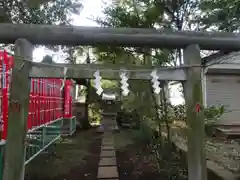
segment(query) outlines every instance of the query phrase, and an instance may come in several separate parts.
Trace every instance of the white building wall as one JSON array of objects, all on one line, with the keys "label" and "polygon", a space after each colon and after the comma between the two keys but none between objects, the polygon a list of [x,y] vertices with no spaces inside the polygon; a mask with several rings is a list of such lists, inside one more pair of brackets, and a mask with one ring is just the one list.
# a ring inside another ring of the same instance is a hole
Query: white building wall
[{"label": "white building wall", "polygon": [[[220,58],[213,60],[207,65],[208,67],[204,69],[204,72],[202,77],[203,95],[204,106],[218,105],[222,104],[225,105],[229,112],[224,114],[221,118],[218,124],[231,125],[240,125],[240,75],[234,74],[236,75],[230,73],[234,70],[240,70],[240,52],[233,52]],[[229,74],[216,74],[218,71],[214,74],[210,74],[204,75],[209,69],[222,69],[229,70]]]},{"label": "white building wall", "polygon": [[213,106],[218,106],[222,104],[226,107],[229,112],[223,115],[218,123],[220,124],[229,125],[235,124],[239,125],[240,123],[240,76],[238,75],[207,75],[206,77],[205,75],[206,81],[206,89],[205,93],[206,99],[206,105],[208,106],[215,105]]}]

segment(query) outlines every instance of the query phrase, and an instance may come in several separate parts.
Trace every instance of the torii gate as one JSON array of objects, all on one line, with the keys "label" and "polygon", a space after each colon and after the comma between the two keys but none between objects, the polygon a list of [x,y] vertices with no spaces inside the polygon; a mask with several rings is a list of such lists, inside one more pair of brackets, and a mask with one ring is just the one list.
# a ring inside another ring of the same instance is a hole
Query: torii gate
[{"label": "torii gate", "polygon": [[[129,79],[150,79],[149,75],[153,68],[157,68],[160,81],[182,81],[185,85],[185,92],[187,107],[188,145],[188,180],[206,180],[206,159],[204,149],[204,123],[203,112],[194,112],[196,103],[202,105],[201,68],[200,48],[204,50],[236,50],[240,49],[240,34],[226,33],[194,32],[165,32],[149,29],[127,28],[99,28],[87,27],[65,26],[22,24],[8,24],[0,23],[0,39],[1,43],[15,43],[15,65],[12,75],[12,83],[10,93],[8,137],[6,148],[4,175],[4,180],[24,180],[24,160],[25,150],[26,124],[28,111],[29,77],[40,78],[61,78],[65,77],[70,78],[93,78],[93,71],[100,69],[103,73],[101,77],[111,79],[117,79],[121,66],[109,66],[91,65],[68,65],[64,64],[55,66],[45,65],[31,62],[33,47],[34,44],[69,45],[105,45],[118,46],[162,48],[184,48],[184,60],[185,64],[183,67],[173,68],[146,67],[140,68],[135,66],[128,68]],[[64,74],[63,68],[68,66],[68,72]],[[16,111],[15,105],[19,107],[19,111]],[[111,69],[116,71],[109,71]]]}]

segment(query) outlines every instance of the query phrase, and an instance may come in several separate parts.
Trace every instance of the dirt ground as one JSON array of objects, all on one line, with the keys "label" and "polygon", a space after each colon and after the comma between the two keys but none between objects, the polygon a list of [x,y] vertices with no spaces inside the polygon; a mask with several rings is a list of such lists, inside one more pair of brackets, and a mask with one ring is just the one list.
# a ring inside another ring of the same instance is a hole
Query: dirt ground
[{"label": "dirt ground", "polygon": [[158,172],[156,167],[153,163],[148,160],[144,159],[143,154],[145,157],[147,153],[149,155],[151,154],[150,150],[145,149],[144,151],[140,152],[139,153],[139,148],[134,145],[131,145],[127,146],[128,151],[117,151],[117,159],[119,171],[119,174],[120,180],[147,180],[145,179],[157,180],[162,179],[162,175]]},{"label": "dirt ground", "polygon": [[[159,172],[158,172],[157,168],[154,164],[154,160],[147,160],[143,157],[151,157],[151,153],[152,154],[150,149],[142,149],[141,148],[136,146],[137,145],[129,145],[125,151],[118,151],[117,153],[117,157],[119,172],[120,180],[145,180],[149,179],[154,180],[166,180],[166,178]],[[212,172],[208,171],[208,179],[221,180],[223,180],[217,176]],[[141,150],[139,153],[139,148]],[[174,179],[176,178],[172,178],[170,179]]]},{"label": "dirt ground", "polygon": [[[53,150],[54,153],[41,155],[32,161],[26,168],[25,180],[77,180],[81,179],[86,180],[97,180],[97,173],[99,160],[101,140],[101,135],[97,133],[95,128],[87,131],[78,131],[74,136],[63,139],[57,143]],[[119,173],[119,180],[144,180],[148,179],[155,180],[166,179],[158,170],[156,160],[154,157],[152,149],[148,148],[142,144],[137,143],[133,140],[134,134],[132,131],[124,130],[115,134],[116,150],[116,154]],[[209,179],[220,180],[210,172]]]},{"label": "dirt ground", "polygon": [[96,132],[96,128],[86,131],[81,131],[77,132],[74,136],[63,139],[54,147],[54,153],[50,154],[44,154],[35,159],[26,167],[26,171],[25,180],[77,180],[81,179],[88,180],[96,180],[100,151],[101,138]]}]

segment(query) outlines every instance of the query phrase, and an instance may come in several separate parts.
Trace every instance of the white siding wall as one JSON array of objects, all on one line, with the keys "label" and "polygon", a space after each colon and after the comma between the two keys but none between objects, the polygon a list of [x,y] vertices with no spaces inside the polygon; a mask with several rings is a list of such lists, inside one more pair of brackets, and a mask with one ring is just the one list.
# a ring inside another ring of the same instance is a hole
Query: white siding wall
[{"label": "white siding wall", "polygon": [[219,122],[219,124],[224,124],[228,125],[233,124],[240,124],[240,76],[234,75],[206,75],[206,81],[205,86],[203,80],[203,84],[205,90],[206,88],[205,94],[206,92],[206,102],[207,106],[223,104],[227,106],[227,107],[231,112],[224,114]]},{"label": "white siding wall", "polygon": [[207,103],[206,92],[206,79],[205,70],[203,69],[201,74],[202,84],[202,90],[203,104],[204,107],[207,107]]}]

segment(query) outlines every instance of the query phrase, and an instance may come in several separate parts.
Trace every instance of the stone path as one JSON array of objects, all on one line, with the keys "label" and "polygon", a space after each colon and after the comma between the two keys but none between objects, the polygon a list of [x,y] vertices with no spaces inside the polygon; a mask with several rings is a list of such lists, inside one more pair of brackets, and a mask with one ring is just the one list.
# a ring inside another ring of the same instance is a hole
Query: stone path
[{"label": "stone path", "polygon": [[114,140],[112,132],[106,132],[103,134],[102,143],[100,156],[100,160],[98,169],[98,173],[97,178],[100,180],[105,180],[103,179],[110,180],[118,180],[119,178],[116,160],[116,151],[114,145]]}]

